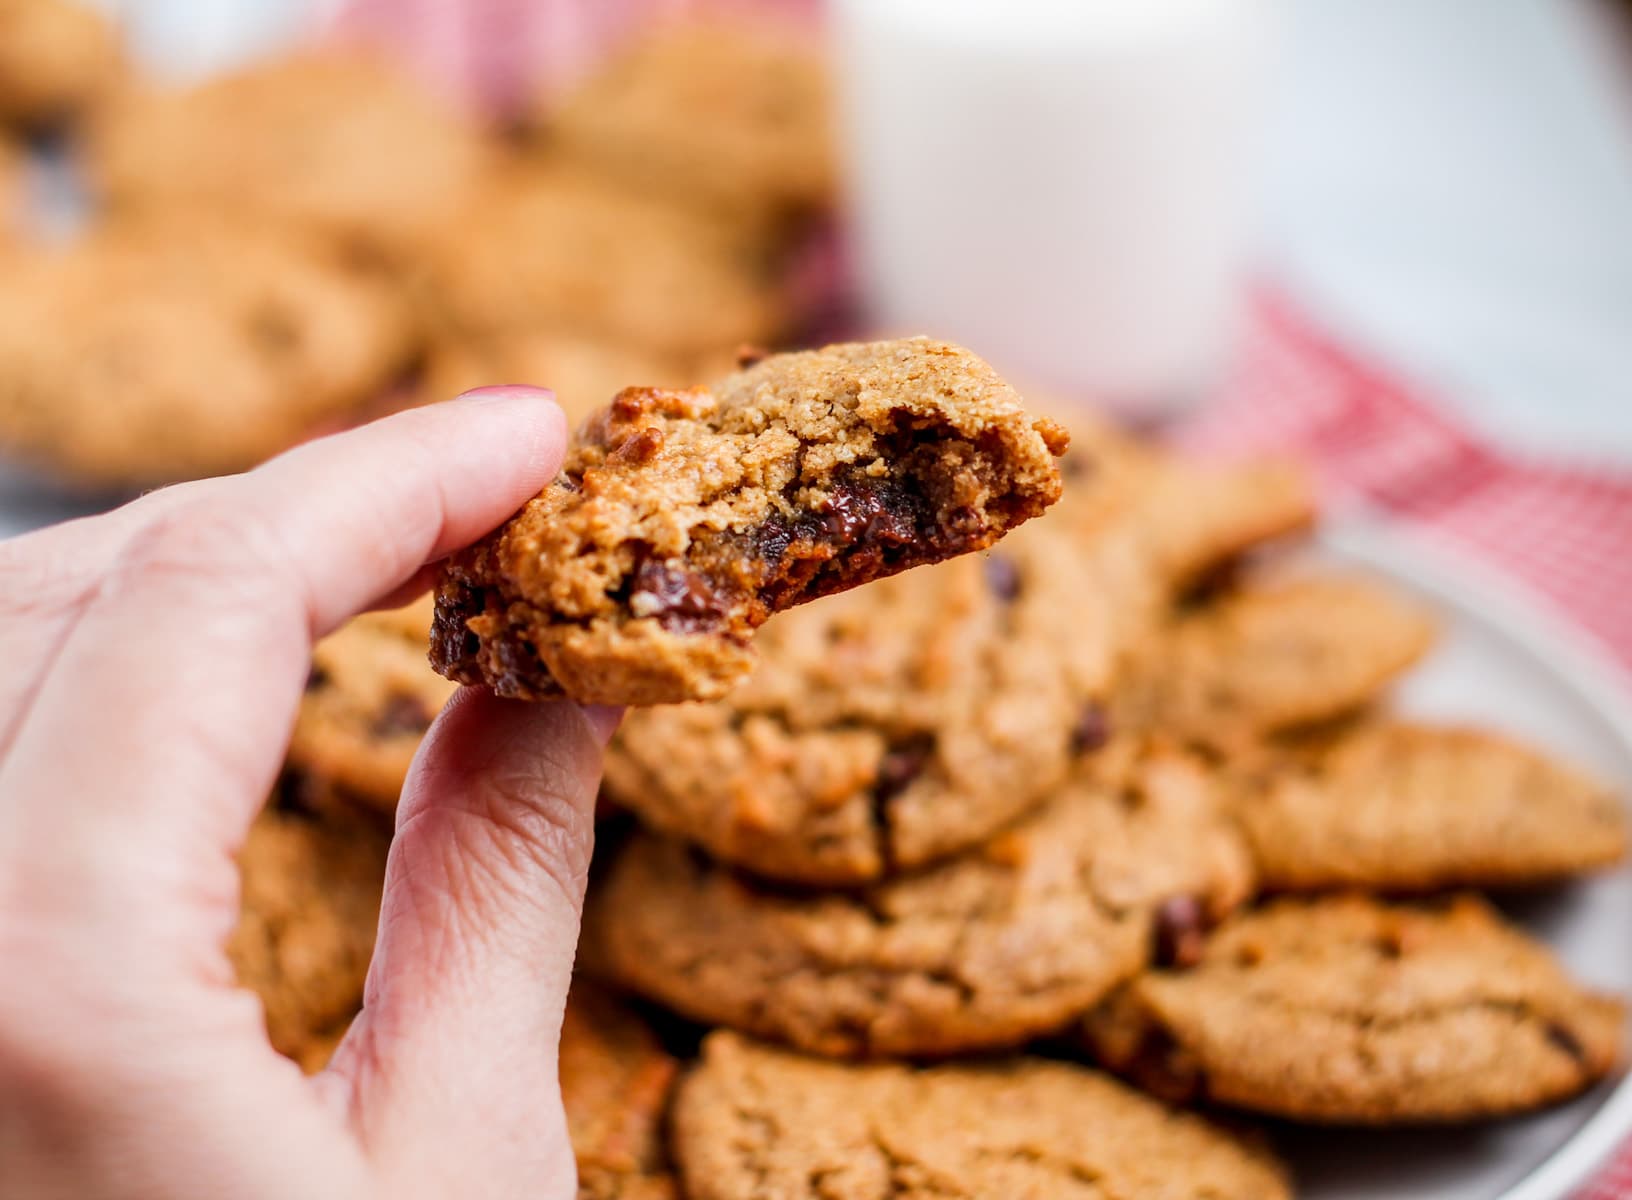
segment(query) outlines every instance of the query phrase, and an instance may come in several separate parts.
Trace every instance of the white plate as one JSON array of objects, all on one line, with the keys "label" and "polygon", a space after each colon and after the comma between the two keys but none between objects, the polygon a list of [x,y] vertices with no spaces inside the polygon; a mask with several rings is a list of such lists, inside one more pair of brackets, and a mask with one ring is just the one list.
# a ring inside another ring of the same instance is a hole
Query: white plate
[{"label": "white plate", "polygon": [[[1502,577],[1426,541],[1404,538],[1396,527],[1353,520],[1337,523],[1322,537],[1319,558],[1359,566],[1413,593],[1441,617],[1444,632],[1439,648],[1398,690],[1399,707],[1413,714],[1471,719],[1552,749],[1585,766],[1632,797],[1632,699],[1606,656],[1540,602]],[[1300,1198],[1322,1200],[1562,1200],[1594,1175],[1632,1130],[1632,1079],[1623,1074],[1571,1103],[1539,1115],[1471,1128],[1394,1132],[1277,1130],[1277,1143],[1294,1162]],[[1512,917],[1550,944],[1580,978],[1600,987],[1632,994],[1632,869],[1623,869],[1560,889],[1496,899]]]}]

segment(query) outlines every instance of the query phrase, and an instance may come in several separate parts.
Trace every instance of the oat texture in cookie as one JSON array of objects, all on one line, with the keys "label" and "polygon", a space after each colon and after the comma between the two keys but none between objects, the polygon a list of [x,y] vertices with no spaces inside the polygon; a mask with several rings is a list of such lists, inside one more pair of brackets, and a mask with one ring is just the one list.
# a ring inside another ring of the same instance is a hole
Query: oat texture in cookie
[{"label": "oat texture in cookie", "polygon": [[546,326],[578,332],[668,356],[719,354],[744,343],[773,343],[786,330],[790,316],[782,288],[755,247],[728,224],[677,207],[571,166],[551,162],[502,171],[440,235],[431,253],[430,296],[452,328],[469,334],[492,335]]},{"label": "oat texture in cookie", "polygon": [[755,661],[750,634],[773,612],[907,569],[989,546],[1011,528],[1040,513],[1061,494],[1055,456],[1066,448],[1063,429],[1027,415],[1017,394],[982,361],[962,349],[924,338],[772,356],[707,390],[630,389],[579,430],[558,479],[491,537],[448,561],[439,588],[431,661],[451,679],[491,685],[502,695],[537,699],[562,694],[587,702],[644,704],[719,697],[747,674]]},{"label": "oat texture in cookie", "polygon": [[701,1061],[683,1082],[676,1103],[674,1140],[687,1195],[694,1200],[988,1200],[999,1197],[1162,1197],[1168,1200],[1290,1200],[1287,1172],[1268,1150],[1192,1114],[1180,1113],[1082,1066],[1025,1058],[916,1068],[898,1064],[856,1065],[824,1062],[756,1044],[728,1033],[715,1033],[705,1042]]},{"label": "oat texture in cookie", "polygon": [[1345,886],[1410,892],[1458,886],[1524,885],[1553,880],[1612,865],[1626,854],[1628,816],[1624,801],[1604,785],[1545,754],[1500,735],[1470,728],[1371,718],[1281,742],[1231,783],[1232,807],[1253,848],[1266,888],[1311,891]]},{"label": "oat texture in cookie", "polygon": [[433,609],[429,594],[407,607],[362,615],[316,645],[306,688],[291,739],[288,758],[296,766],[336,782],[358,798],[383,809],[394,808],[419,742],[457,686],[432,671],[425,657]]},{"label": "oat texture in cookie", "polygon": [[817,893],[773,889],[734,874],[675,843],[637,834],[613,862],[586,919],[586,953],[599,969],[686,1016],[832,1056],[935,1056],[1008,1045],[1057,1030],[1154,958],[1184,957],[1207,927],[1247,897],[1253,883],[1247,850],[1215,804],[1206,775],[1187,760],[1154,751],[1123,782],[1078,778],[1042,811],[978,849],[920,872],[854,891]]},{"label": "oat texture in cookie", "polygon": [[410,315],[388,285],[300,236],[197,214],[160,219],[111,220],[67,245],[20,248],[7,259],[9,287],[0,301],[0,442],[8,452],[84,485],[109,487],[145,485],[243,470],[375,399],[404,369],[418,349]]},{"label": "oat texture in cookie", "polygon": [[562,1097],[579,1174],[579,1200],[655,1200],[676,1195],[664,1140],[664,1124],[679,1065],[644,1019],[615,994],[581,976],[574,980],[565,1010],[559,1052]]},{"label": "oat texture in cookie", "polygon": [[654,195],[698,207],[767,233],[832,203],[836,176],[825,65],[806,39],[715,23],[663,27],[640,37],[566,97],[554,99],[543,121],[546,148],[574,157]]},{"label": "oat texture in cookie", "polygon": [[226,948],[240,983],[261,997],[271,1045],[314,1070],[322,1065],[362,1003],[364,981],[375,940],[390,832],[372,813],[352,809],[321,780],[293,772],[283,780],[276,795],[255,822],[240,854],[241,914]]},{"label": "oat texture in cookie", "polygon": [[80,0],[0,0],[0,122],[30,128],[49,126],[74,116],[107,90],[120,73],[120,53],[115,33],[104,15]]},{"label": "oat texture in cookie", "polygon": [[[802,884],[847,885],[914,868],[981,842],[1043,801],[1080,757],[1098,751],[1114,733],[1108,706],[1121,658],[1142,640],[1191,578],[1267,540],[1307,526],[1308,490],[1286,483],[1284,467],[1260,462],[1220,469],[1179,464],[1075,414],[1062,499],[1046,516],[1016,531],[986,556],[961,558],[811,604],[778,616],[756,636],[761,664],[742,685],[716,704],[654,707],[630,713],[606,758],[606,792],[650,826],[759,876]],[[1185,497],[1206,497],[1210,512],[1184,523]]]},{"label": "oat texture in cookie", "polygon": [[492,152],[479,128],[461,112],[395,67],[353,51],[325,50],[270,60],[184,88],[132,87],[98,113],[88,132],[87,160],[93,182],[111,208],[200,206],[234,213],[247,220],[292,220],[339,239],[350,249],[396,257],[415,254],[477,194],[492,166]]},{"label": "oat texture in cookie", "polygon": [[1284,900],[1232,920],[1212,936],[1195,966],[1143,974],[1087,1020],[1088,1040],[1105,1062],[1173,1098],[1204,1099],[1307,1121],[1378,1124],[1469,1120],[1537,1108],[1573,1095],[1611,1071],[1622,1053],[1625,1005],[1573,983],[1545,947],[1501,920],[1484,902],[1468,897],[1432,906],[1392,906],[1360,895],[1306,901]]}]

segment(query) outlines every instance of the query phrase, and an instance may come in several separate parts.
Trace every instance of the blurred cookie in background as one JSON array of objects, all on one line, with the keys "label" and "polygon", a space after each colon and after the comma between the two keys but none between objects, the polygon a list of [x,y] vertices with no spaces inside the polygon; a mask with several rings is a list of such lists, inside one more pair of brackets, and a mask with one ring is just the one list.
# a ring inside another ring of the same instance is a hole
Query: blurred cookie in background
[{"label": "blurred cookie in background", "polygon": [[545,145],[654,196],[702,209],[770,237],[833,205],[836,170],[827,67],[810,34],[716,23],[667,25],[641,34],[565,97],[552,100],[541,116]]},{"label": "blurred cookie in background", "polygon": [[1624,1051],[1626,1005],[1574,983],[1545,946],[1505,922],[1484,902],[1469,896],[1430,905],[1391,905],[1358,895],[1283,901],[1240,915],[1215,932],[1191,961],[1142,975],[1086,1020],[1086,1040],[1102,1061],[1168,1099],[1227,1104],[1304,1121],[1379,1124],[1461,1121],[1527,1111],[1574,1095],[1612,1070]]},{"label": "blurred cookie in background", "polygon": [[308,1072],[322,1067],[362,1003],[364,984],[376,937],[390,831],[389,824],[363,809],[352,807],[324,780],[297,772],[288,774],[265,810],[258,816],[239,855],[242,912],[226,948],[240,984],[261,997],[269,1039],[276,1050],[299,1061]]},{"label": "blurred cookie in background", "polygon": [[718,1032],[705,1040],[700,1060],[682,1082],[675,1104],[675,1151],[690,1200],[857,1200],[890,1197],[998,1198],[1135,1197],[1169,1200],[1291,1200],[1287,1170],[1263,1144],[1193,1114],[1177,1112],[1091,1069],[1029,1057],[922,1066],[897,1063],[837,1064],[804,1057]]},{"label": "blurred cookie in background", "polygon": [[506,171],[444,231],[426,279],[428,301],[442,308],[452,330],[487,337],[543,326],[590,335],[657,354],[684,357],[729,351],[741,343],[770,344],[786,331],[789,315],[780,285],[751,245],[724,223],[647,197],[581,170],[557,165],[531,165]]},{"label": "blurred cookie in background", "polygon": [[566,1005],[559,1044],[559,1077],[569,1133],[578,1169],[580,1200],[655,1200],[677,1196],[665,1144],[665,1122],[679,1065],[644,1018],[616,994],[581,976],[574,978]]},{"label": "blurred cookie in background", "polygon": [[2,262],[8,285],[0,301],[0,448],[81,487],[108,489],[149,485],[245,469],[376,401],[418,356],[419,338],[409,309],[385,282],[301,236],[194,212],[153,219],[114,219],[65,244],[13,247]]},{"label": "blurred cookie in background", "polygon": [[427,403],[447,399],[474,388],[510,384],[522,384],[552,389],[572,430],[592,412],[607,405],[625,387],[682,388],[704,383],[729,373],[733,365],[728,355],[719,354],[700,358],[665,355],[590,333],[536,326],[501,330],[487,336],[445,337],[432,347],[419,392]]},{"label": "blurred cookie in background", "polygon": [[271,60],[182,89],[143,85],[123,91],[89,126],[87,155],[92,184],[110,208],[197,206],[242,216],[298,221],[354,247],[396,256],[414,253],[430,233],[466,202],[490,166],[492,150],[483,131],[467,115],[399,69],[355,52],[327,49]]},{"label": "blurred cookie in background", "polygon": [[1233,812],[1252,846],[1266,889],[1307,891],[1351,886],[1386,891],[1424,891],[1459,886],[1516,886],[1549,882],[1613,865],[1625,856],[1629,823],[1622,799],[1607,787],[1554,758],[1501,735],[1477,729],[1375,717],[1365,717],[1274,742],[1264,760],[1241,771],[1229,787]]},{"label": "blurred cookie in background", "polygon": [[30,129],[48,128],[79,114],[114,83],[122,70],[120,44],[113,27],[99,11],[80,0],[0,0],[0,122]]},{"label": "blurred cookie in background", "polygon": [[387,811],[394,810],[415,751],[431,723],[458,686],[433,672],[426,656],[433,607],[429,592],[413,604],[396,609],[360,615],[314,646],[312,666],[292,736],[288,759],[298,768],[333,781],[366,803]]}]

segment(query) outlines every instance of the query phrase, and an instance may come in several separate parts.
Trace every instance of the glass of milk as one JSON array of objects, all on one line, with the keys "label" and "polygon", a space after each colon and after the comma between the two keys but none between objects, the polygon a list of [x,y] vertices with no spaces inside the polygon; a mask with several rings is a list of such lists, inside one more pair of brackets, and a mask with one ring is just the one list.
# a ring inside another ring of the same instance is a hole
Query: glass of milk
[{"label": "glass of milk", "polygon": [[833,18],[857,258],[871,319],[884,330],[925,332],[962,341],[1020,380],[1151,417],[1166,415],[1201,391],[1226,358],[1240,302],[1254,187],[1255,142],[1277,22],[1276,0],[835,0]]}]

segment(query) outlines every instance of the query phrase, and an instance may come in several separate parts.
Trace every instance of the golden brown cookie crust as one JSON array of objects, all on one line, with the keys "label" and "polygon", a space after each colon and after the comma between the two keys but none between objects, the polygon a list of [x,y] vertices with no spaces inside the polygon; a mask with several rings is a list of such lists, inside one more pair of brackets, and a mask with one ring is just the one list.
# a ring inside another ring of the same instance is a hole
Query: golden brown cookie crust
[{"label": "golden brown cookie crust", "polygon": [[1483,902],[1467,896],[1439,907],[1392,906],[1353,896],[1307,901],[1286,900],[1238,917],[1213,934],[1195,967],[1142,975],[1088,1022],[1089,1039],[1106,1062],[1154,1088],[1307,1121],[1371,1124],[1460,1121],[1536,1109],[1575,1094],[1612,1070],[1624,1051],[1625,1004],[1575,985],[1544,946],[1507,925]]},{"label": "golden brown cookie crust", "polygon": [[887,1200],[988,1200],[995,1197],[1160,1196],[1181,1200],[1290,1200],[1286,1170],[1269,1152],[1193,1115],[1176,1112],[1093,1071],[1061,1063],[1023,1058],[923,1068],[833,1064],[762,1046],[719,1032],[705,1041],[702,1061],[683,1082],[676,1106],[676,1150],[690,1200]]},{"label": "golden brown cookie crust", "polygon": [[[850,893],[779,892],[749,883],[675,844],[638,834],[615,860],[591,905],[584,938],[588,958],[621,982],[690,1017],[832,1056],[936,1056],[1017,1043],[1054,1031],[1140,968],[1186,928],[1163,929],[1170,920],[1199,928],[1228,912],[1252,891],[1251,868],[1243,843],[1217,808],[1204,775],[1184,759],[1156,753],[1117,785],[1081,778],[1051,805],[984,847],[921,872]],[[1183,900],[1183,912],[1163,913],[1175,897]]]},{"label": "golden brown cookie crust", "polygon": [[751,632],[773,613],[801,602],[989,545],[1058,499],[1063,429],[1028,417],[1017,394],[980,360],[960,348],[921,338],[773,356],[706,390],[628,390],[578,432],[559,478],[496,534],[450,560],[440,582],[431,660],[446,676],[525,699],[564,694],[588,703],[644,704],[718,698],[752,668]]},{"label": "golden brown cookie crust", "polygon": [[1245,772],[1232,788],[1233,810],[1251,844],[1266,887],[1282,890],[1314,890],[1353,887],[1391,891],[1424,891],[1459,886],[1513,886],[1545,882],[1613,865],[1626,854],[1628,816],[1624,802],[1603,784],[1544,754],[1502,736],[1465,727],[1430,725],[1383,719],[1364,719],[1279,747],[1268,763]]},{"label": "golden brown cookie crust", "polygon": [[[1268,539],[1299,531],[1308,524],[1308,490],[1264,483],[1283,474],[1273,463],[1211,468],[1173,461],[1075,413],[1061,502],[982,558],[965,558],[905,574],[782,614],[756,636],[761,664],[742,685],[716,704],[657,707],[630,713],[607,756],[607,793],[651,826],[756,875],[800,884],[848,886],[917,867],[977,844],[1042,802],[1061,783],[1074,760],[1099,749],[1115,731],[1108,709],[1125,655],[1148,639],[1172,599],[1194,577]],[[1181,535],[1176,514],[1205,505],[1212,511]]]}]

